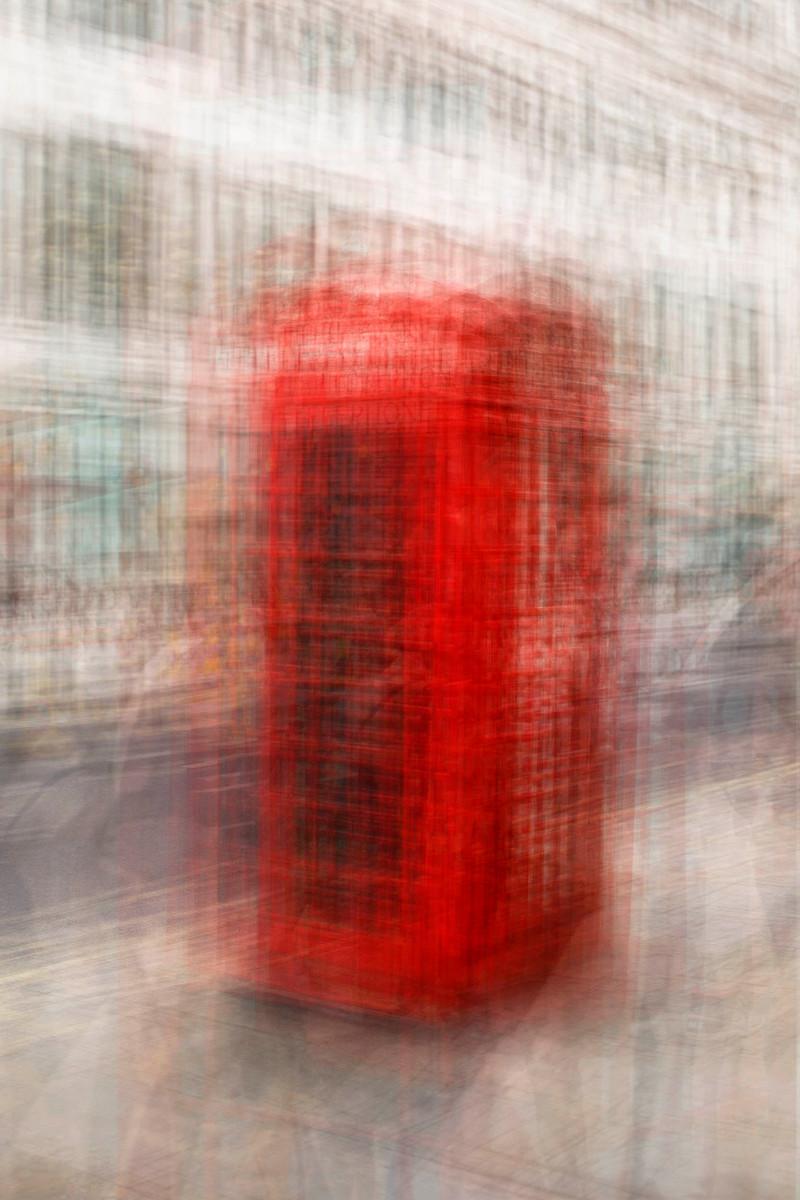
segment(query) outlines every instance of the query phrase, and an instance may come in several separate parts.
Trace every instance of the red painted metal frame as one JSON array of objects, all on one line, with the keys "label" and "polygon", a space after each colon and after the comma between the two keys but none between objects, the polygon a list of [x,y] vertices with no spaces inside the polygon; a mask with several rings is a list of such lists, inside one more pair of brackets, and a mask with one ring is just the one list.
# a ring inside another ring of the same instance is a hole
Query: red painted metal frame
[{"label": "red painted metal frame", "polygon": [[258,362],[251,392],[253,426],[269,448],[255,501],[267,516],[265,541],[251,550],[264,581],[266,661],[257,933],[237,969],[248,982],[273,993],[336,1005],[422,1015],[451,1011],[533,974],[574,916],[597,903],[604,877],[603,814],[612,766],[613,655],[606,623],[616,584],[608,555],[607,420],[601,340],[587,314],[452,290],[334,280],[297,289],[252,336]]}]

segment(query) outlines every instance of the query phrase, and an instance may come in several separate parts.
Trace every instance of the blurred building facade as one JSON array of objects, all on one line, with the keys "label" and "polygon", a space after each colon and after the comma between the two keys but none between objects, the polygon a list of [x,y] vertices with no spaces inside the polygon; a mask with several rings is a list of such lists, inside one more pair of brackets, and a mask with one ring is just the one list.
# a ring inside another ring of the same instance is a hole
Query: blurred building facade
[{"label": "blurred building facade", "polygon": [[612,371],[623,467],[632,486],[643,538],[637,577],[663,611],[735,593],[755,559],[789,541],[796,517],[790,488],[797,475],[796,387],[797,242],[800,7],[795,0],[567,0],[562,4],[382,5],[205,0],[8,0],[2,19],[0,272],[2,571],[2,703],[12,711],[64,699],[105,705],[182,619],[199,582],[185,556],[194,521],[213,552],[226,521],[224,436],[206,461],[206,499],[186,504],[196,330],[231,312],[276,270],[267,248],[292,238],[310,265],[323,260],[332,241],[380,232],[388,254],[440,233],[483,248],[515,246],[553,271],[561,262],[606,316],[614,339]]}]

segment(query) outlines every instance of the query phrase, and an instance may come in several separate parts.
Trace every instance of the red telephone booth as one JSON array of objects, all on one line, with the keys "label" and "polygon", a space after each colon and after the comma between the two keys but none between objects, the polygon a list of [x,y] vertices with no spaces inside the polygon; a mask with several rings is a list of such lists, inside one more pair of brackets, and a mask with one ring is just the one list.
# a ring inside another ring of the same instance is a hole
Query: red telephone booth
[{"label": "red telephone booth", "polygon": [[611,659],[605,625],[612,599],[606,500],[607,436],[600,343],[591,319],[575,311],[410,283],[347,279],[307,285],[274,310],[258,341],[252,398],[254,422],[267,450],[256,500],[264,518],[254,566],[264,583],[265,670],[257,932],[240,973],[271,993],[333,1004],[421,1014],[449,1011],[532,972],[575,915],[597,903],[603,875],[603,809],[609,770]]}]

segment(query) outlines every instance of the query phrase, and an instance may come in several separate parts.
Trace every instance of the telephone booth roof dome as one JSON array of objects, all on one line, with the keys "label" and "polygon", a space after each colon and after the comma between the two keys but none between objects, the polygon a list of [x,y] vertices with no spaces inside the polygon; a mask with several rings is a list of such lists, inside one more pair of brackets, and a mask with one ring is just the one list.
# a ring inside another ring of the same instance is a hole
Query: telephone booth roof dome
[{"label": "telephone booth roof dome", "polygon": [[446,283],[418,271],[377,272],[366,268],[322,276],[291,287],[264,291],[251,312],[246,335],[252,344],[265,350],[255,373],[260,376],[319,375],[337,371],[351,377],[382,370],[387,384],[393,370],[399,372],[394,386],[401,390],[410,370],[416,380],[439,375],[463,378],[475,374],[496,376],[537,392],[540,381],[559,379],[558,396],[549,387],[538,403],[563,405],[571,397],[581,405],[603,375],[604,339],[593,314],[562,292],[557,305],[547,302],[545,280],[524,288],[480,291]]}]

